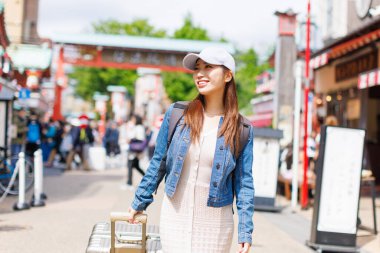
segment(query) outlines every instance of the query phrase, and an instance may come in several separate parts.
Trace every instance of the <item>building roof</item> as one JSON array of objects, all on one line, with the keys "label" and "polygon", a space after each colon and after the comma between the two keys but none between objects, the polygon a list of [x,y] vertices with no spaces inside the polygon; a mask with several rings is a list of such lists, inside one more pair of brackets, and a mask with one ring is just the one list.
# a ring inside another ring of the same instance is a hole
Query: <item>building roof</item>
[{"label": "building roof", "polygon": [[50,37],[53,42],[59,44],[59,43],[66,44],[97,46],[120,48],[125,48],[162,51],[186,52],[199,52],[206,47],[212,46],[221,47],[228,51],[231,54],[235,53],[235,49],[231,43],[192,40],[165,38],[159,38],[135,36],[123,35],[99,34],[57,34]]},{"label": "building roof", "polygon": [[12,45],[8,47],[7,51],[11,58],[13,63],[13,66],[17,69],[23,70],[26,69],[39,69],[43,70],[49,68],[51,64],[52,60],[52,49],[42,45],[34,45],[21,44],[17,45]]},{"label": "building roof", "polygon": [[330,43],[326,44],[324,47],[312,54],[312,57],[314,57],[321,54],[326,51],[342,44],[346,42],[348,42],[356,38],[362,37],[362,36],[375,31],[379,29],[380,25],[380,16],[373,18],[373,20],[368,23],[367,23],[353,31],[341,38],[335,40]]}]

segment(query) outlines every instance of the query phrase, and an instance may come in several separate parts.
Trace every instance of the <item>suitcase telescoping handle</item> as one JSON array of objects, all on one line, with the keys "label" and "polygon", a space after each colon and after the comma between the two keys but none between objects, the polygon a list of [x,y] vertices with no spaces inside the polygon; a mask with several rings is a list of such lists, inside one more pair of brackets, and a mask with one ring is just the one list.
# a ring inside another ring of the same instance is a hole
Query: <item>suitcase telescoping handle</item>
[{"label": "suitcase telescoping handle", "polygon": [[[111,222],[114,221],[128,221],[130,217],[128,214],[129,213],[121,212],[112,212],[110,216],[111,220]],[[136,214],[134,218],[134,220],[138,222],[139,223],[146,224],[147,220],[147,215],[145,214]]]},{"label": "suitcase telescoping handle", "polygon": [[[130,217],[128,213],[122,212],[112,212],[110,216],[111,222],[111,246],[110,253],[115,253],[115,242],[116,234],[115,236],[116,221],[124,221],[128,222],[128,221]],[[142,242],[141,253],[145,253],[146,251],[146,231],[147,215],[145,214],[136,214],[134,218],[134,220],[142,224]]]}]

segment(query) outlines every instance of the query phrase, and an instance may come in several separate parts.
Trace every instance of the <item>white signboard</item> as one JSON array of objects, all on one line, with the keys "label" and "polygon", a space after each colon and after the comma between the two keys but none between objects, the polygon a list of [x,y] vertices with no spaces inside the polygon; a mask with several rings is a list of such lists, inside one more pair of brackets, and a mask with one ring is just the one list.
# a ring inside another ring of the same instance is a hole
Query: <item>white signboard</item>
[{"label": "white signboard", "polygon": [[277,182],[278,164],[279,151],[280,149],[279,140],[275,139],[269,139],[257,137],[254,140],[254,145],[253,152],[254,156],[253,167],[253,173],[255,189],[255,196],[258,197],[275,198]]},{"label": "white signboard", "polygon": [[326,132],[326,140],[324,156],[322,181],[321,190],[319,217],[317,227],[318,231],[353,234],[356,234],[357,217],[359,196],[362,164],[363,150],[365,135],[365,130],[331,127],[327,127]]}]

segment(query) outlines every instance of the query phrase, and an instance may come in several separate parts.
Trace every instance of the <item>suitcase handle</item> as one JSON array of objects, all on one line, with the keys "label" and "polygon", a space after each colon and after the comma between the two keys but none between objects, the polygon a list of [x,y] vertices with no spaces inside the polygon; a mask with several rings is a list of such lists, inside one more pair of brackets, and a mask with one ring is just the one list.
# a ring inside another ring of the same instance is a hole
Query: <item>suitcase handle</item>
[{"label": "suitcase handle", "polygon": [[[130,218],[131,217],[127,214],[129,213],[121,212],[112,212],[110,216],[111,222],[114,221],[128,221]],[[145,224],[147,223],[147,215],[145,214],[137,214],[134,216],[134,220],[140,223]]]},{"label": "suitcase handle", "polygon": [[[111,224],[111,244],[110,253],[115,253],[115,246],[116,234],[115,236],[116,230],[116,221],[128,221],[131,217],[127,214],[129,213],[117,212],[112,212],[110,216]],[[142,228],[141,253],[145,253],[146,251],[146,231],[147,215],[145,214],[136,214],[134,218],[134,220],[142,224]]]}]

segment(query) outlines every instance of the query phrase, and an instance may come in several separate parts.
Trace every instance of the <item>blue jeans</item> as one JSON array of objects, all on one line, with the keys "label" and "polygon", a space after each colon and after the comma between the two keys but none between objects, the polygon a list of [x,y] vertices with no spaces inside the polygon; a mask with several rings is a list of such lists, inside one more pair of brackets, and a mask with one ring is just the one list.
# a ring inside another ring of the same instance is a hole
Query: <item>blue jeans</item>
[{"label": "blue jeans", "polygon": [[[18,156],[18,155],[22,150],[22,144],[11,144],[11,156],[13,157],[14,156]],[[14,167],[18,159],[14,159],[12,158],[11,161],[11,166]]]}]

